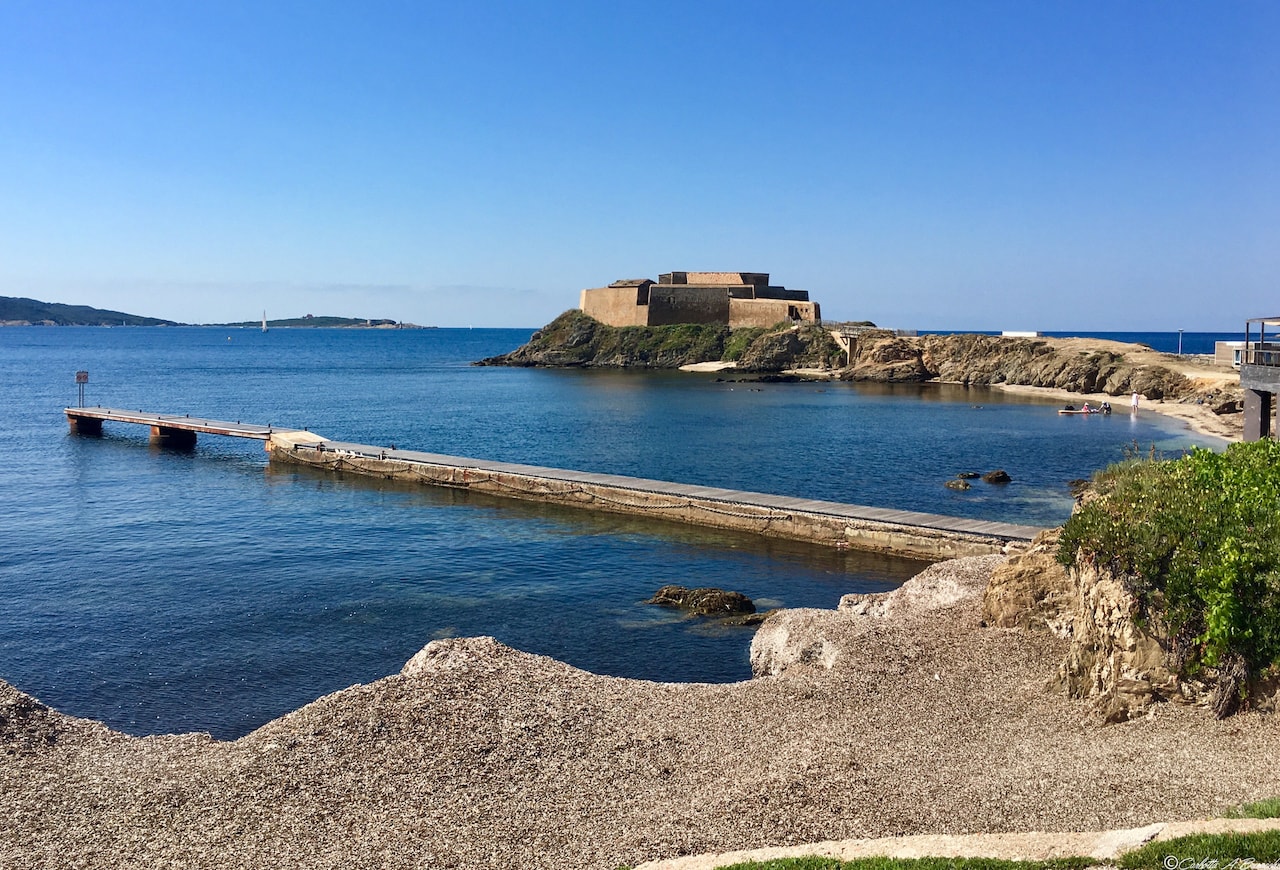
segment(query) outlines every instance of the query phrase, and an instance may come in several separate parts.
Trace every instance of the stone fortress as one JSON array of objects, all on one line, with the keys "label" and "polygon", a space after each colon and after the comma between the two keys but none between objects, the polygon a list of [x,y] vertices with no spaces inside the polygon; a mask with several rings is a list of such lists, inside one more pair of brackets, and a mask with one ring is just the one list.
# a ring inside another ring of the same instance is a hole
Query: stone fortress
[{"label": "stone fortress", "polygon": [[783,321],[816,322],[821,318],[818,303],[810,302],[808,292],[770,285],[768,273],[740,272],[671,272],[660,275],[657,282],[647,279],[627,279],[615,281],[607,286],[581,290],[580,307],[584,313],[610,326],[652,326],[685,323],[723,323],[731,327],[769,327]]}]

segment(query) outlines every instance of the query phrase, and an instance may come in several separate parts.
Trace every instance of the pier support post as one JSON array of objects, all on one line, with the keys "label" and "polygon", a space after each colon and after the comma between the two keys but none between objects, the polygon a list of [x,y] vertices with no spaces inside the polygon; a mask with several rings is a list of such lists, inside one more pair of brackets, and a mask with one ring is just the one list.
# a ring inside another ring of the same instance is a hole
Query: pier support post
[{"label": "pier support post", "polygon": [[1243,440],[1247,442],[1260,440],[1268,437],[1271,433],[1271,419],[1273,411],[1273,395],[1268,391],[1246,388],[1244,394]]},{"label": "pier support post", "polygon": [[193,449],[196,444],[196,432],[188,430],[156,425],[151,425],[151,440],[162,446],[177,449]]},{"label": "pier support post", "polygon": [[68,413],[67,415],[70,431],[73,434],[94,437],[102,437],[102,419],[91,417],[83,417]]}]

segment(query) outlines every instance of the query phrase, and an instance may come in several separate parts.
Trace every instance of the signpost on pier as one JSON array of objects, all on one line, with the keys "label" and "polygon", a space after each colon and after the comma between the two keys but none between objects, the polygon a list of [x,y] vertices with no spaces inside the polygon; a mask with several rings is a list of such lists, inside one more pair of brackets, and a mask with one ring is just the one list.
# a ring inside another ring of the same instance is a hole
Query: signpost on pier
[{"label": "signpost on pier", "polygon": [[76,383],[78,386],[78,407],[85,408],[85,386],[88,382],[89,378],[89,374],[87,370],[80,370],[76,372]]}]

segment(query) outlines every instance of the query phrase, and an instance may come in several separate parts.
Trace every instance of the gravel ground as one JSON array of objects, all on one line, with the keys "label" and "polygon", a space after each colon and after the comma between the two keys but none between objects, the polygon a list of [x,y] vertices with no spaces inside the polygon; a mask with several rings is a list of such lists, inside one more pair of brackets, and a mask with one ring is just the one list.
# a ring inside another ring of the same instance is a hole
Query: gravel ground
[{"label": "gravel ground", "polygon": [[969,593],[944,607],[907,596],[879,618],[832,611],[802,612],[835,652],[820,663],[792,664],[781,676],[722,686],[657,684],[597,676],[481,638],[435,641],[395,676],[327,696],[232,743],[195,735],[132,738],[49,710],[0,682],[0,867],[350,868],[610,868],[681,855],[818,841],[928,833],[1107,830],[1217,814],[1228,805],[1280,794],[1280,730],[1272,716],[1249,713],[1220,723],[1201,710],[1163,704],[1149,717],[1118,725],[1100,724],[1085,706],[1045,688],[1065,650],[1060,640],[979,626],[979,592],[999,557],[980,557],[935,564],[920,579],[958,581]]}]

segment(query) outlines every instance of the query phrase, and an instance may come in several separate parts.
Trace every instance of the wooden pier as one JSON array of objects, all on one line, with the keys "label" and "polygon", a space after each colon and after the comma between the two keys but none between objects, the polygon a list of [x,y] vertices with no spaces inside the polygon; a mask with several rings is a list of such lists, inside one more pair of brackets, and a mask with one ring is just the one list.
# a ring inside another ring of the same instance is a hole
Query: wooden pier
[{"label": "wooden pier", "polygon": [[236,422],[219,421],[182,415],[168,415],[101,407],[68,407],[65,411],[72,431],[78,434],[91,435],[102,435],[102,422],[107,421],[150,425],[152,438],[173,446],[195,446],[197,433],[222,435],[268,441],[272,435],[272,427]]},{"label": "wooden pier", "polygon": [[171,415],[98,408],[66,408],[72,431],[84,434],[100,434],[103,421],[149,425],[155,438],[182,446],[194,445],[196,432],[264,440],[272,461],[441,487],[473,490],[493,495],[756,533],[761,535],[895,553],[930,559],[1003,552],[1024,547],[1043,529],[1037,527],[629,477],[509,463],[328,440],[307,431]]}]

